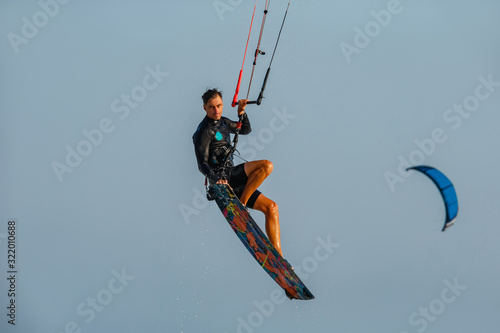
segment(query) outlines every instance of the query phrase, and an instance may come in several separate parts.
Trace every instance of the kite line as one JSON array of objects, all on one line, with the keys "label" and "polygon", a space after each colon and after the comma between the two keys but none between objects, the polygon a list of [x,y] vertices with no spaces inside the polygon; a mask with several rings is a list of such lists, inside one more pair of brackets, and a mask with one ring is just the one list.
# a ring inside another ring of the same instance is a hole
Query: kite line
[{"label": "kite line", "polygon": [[237,105],[239,89],[240,87],[243,70],[244,65],[248,46],[249,41],[251,33],[253,22],[254,17],[257,4],[257,0],[255,2],[251,21],[247,40],[244,54],[242,66],[240,71],[238,80],[235,92],[232,103],[232,107],[234,107]]},{"label": "kite line", "polygon": [[[271,67],[276,51],[287,15],[289,8],[291,0],[289,0],[282,22],[278,35],[274,48],[272,56],[267,70],[264,79],[258,98],[254,101],[248,101],[247,104],[255,104],[260,105],[262,101],[267,82],[271,68]],[[254,55],[254,59],[251,76],[247,93],[247,100],[249,95],[254,72],[258,55],[260,54],[264,55],[265,53],[260,50],[260,45],[263,33],[263,31],[270,1],[271,0],[266,0],[266,3],[259,36],[257,47]],[[242,67],[240,71],[236,89],[231,106],[235,107],[238,103],[238,95],[240,87],[244,64],[253,22],[256,6],[255,2],[249,34],[246,45],[245,50]]]}]

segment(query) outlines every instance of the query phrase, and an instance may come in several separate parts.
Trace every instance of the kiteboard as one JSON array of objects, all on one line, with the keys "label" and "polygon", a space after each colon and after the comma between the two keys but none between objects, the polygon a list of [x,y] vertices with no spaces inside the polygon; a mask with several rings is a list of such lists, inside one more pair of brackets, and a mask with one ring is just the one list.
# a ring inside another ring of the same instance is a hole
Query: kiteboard
[{"label": "kiteboard", "polygon": [[290,265],[278,252],[250,215],[248,209],[242,204],[229,186],[225,184],[210,185],[209,192],[214,199],[229,224],[238,237],[258,263],[279,286],[284,289],[286,294],[289,299],[307,300],[314,299],[312,294],[296,274]]}]

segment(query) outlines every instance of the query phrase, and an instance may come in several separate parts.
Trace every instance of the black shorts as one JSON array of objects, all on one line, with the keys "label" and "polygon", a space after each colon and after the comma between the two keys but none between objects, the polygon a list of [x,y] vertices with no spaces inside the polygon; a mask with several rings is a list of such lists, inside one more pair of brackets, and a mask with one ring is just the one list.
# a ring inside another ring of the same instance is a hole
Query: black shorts
[{"label": "black shorts", "polygon": [[[244,164],[239,164],[231,169],[230,176],[228,182],[239,199],[243,192],[247,182],[248,178],[245,172],[244,168]],[[246,205],[249,208],[253,208],[258,196],[262,193],[258,190],[255,190],[250,197]]]}]

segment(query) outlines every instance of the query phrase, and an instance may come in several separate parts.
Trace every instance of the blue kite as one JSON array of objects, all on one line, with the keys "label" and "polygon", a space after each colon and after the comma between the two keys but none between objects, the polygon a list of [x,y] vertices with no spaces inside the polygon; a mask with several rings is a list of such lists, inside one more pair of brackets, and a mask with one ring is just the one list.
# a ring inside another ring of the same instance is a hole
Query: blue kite
[{"label": "blue kite", "polygon": [[445,205],[446,215],[446,220],[442,231],[444,231],[448,228],[452,226],[457,216],[458,212],[458,201],[455,189],[453,185],[449,179],[441,172],[433,167],[421,165],[407,168],[407,171],[412,169],[419,171],[423,173],[431,179],[438,188],[442,196]]}]

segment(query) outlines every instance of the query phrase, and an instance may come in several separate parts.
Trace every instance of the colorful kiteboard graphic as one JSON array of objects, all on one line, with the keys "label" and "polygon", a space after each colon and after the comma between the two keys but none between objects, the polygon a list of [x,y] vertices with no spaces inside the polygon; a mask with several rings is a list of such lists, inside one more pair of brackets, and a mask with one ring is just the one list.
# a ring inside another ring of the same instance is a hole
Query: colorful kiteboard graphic
[{"label": "colorful kiteboard graphic", "polygon": [[260,265],[278,285],[284,289],[286,294],[291,299],[306,300],[315,299],[312,294],[295,273],[291,266],[278,252],[250,215],[248,209],[242,204],[229,186],[224,184],[218,185],[211,185],[209,189],[210,193],[215,200],[230,226],[247,249]]}]

